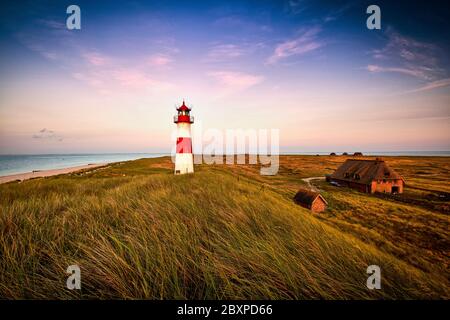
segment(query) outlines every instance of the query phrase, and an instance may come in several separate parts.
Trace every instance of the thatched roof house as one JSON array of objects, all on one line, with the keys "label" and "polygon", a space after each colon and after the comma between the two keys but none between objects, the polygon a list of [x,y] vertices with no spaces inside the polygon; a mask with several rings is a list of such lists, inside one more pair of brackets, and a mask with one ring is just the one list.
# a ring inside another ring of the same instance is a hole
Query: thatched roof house
[{"label": "thatched roof house", "polygon": [[321,212],[325,210],[327,205],[327,203],[325,199],[320,195],[320,193],[312,191],[305,189],[300,189],[296,194],[294,197],[294,201],[301,206],[311,210],[314,212]]},{"label": "thatched roof house", "polygon": [[374,160],[347,159],[330,177],[330,181],[334,181],[340,184],[368,193],[380,192],[389,193],[403,193],[404,180],[401,176],[386,164],[384,160],[378,158]]}]

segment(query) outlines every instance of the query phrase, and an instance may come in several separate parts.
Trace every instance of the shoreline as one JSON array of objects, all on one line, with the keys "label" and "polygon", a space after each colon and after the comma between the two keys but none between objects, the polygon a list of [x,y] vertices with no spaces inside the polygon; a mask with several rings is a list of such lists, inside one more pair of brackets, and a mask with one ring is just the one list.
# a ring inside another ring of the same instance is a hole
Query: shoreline
[{"label": "shoreline", "polygon": [[62,174],[66,174],[75,172],[87,169],[92,169],[106,166],[112,163],[98,163],[96,164],[90,164],[64,168],[58,169],[54,169],[44,170],[29,172],[14,174],[10,175],[0,176],[0,184],[20,180],[18,181],[30,180],[28,179],[48,177]]}]

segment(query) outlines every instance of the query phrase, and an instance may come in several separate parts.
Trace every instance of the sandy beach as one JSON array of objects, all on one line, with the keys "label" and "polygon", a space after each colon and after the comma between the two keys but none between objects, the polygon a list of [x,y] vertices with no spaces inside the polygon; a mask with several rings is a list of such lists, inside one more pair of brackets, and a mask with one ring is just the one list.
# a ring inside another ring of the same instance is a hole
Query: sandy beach
[{"label": "sandy beach", "polygon": [[0,184],[3,183],[19,180],[21,181],[33,178],[47,177],[61,174],[65,174],[74,172],[86,169],[91,169],[101,167],[108,165],[108,163],[104,163],[100,164],[91,164],[71,167],[59,169],[44,170],[17,174],[2,176],[0,176]]}]

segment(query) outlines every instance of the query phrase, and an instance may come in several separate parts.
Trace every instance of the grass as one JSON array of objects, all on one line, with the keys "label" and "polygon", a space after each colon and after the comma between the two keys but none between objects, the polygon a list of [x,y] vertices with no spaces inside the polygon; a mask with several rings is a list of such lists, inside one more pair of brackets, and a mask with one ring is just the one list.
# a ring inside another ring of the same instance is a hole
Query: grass
[{"label": "grass", "polygon": [[[197,165],[195,175],[173,176],[170,158],[144,159],[116,164],[105,168],[73,174],[0,185],[0,296],[9,299],[26,298],[49,299],[109,298],[184,299],[377,299],[449,298],[449,284],[446,275],[436,268],[421,268],[388,246],[396,247],[396,241],[411,241],[409,237],[402,238],[394,227],[391,234],[376,233],[377,228],[391,229],[380,221],[372,227],[364,223],[363,212],[371,206],[365,203],[366,199],[391,204],[394,209],[412,206],[339,189],[324,191],[331,208],[322,216],[315,215],[290,201],[298,186],[303,184],[302,177],[321,175],[332,170],[341,160],[328,157],[281,157],[280,174],[274,177],[258,176],[257,166]],[[82,291],[65,289],[67,266],[78,263],[82,273]],[[366,286],[366,267],[373,263],[382,268],[382,290],[368,290]],[[448,217],[440,213],[444,218],[435,220],[441,236],[448,242]],[[424,210],[416,212],[424,219],[435,213]],[[357,228],[375,230],[368,237]],[[377,207],[376,221],[385,219]],[[439,184],[432,184],[433,189],[439,189]],[[414,217],[416,211],[407,213]]]},{"label": "grass", "polygon": [[[397,196],[369,195],[346,188],[336,188],[325,182],[314,182],[330,204],[326,213],[313,216],[333,227],[354,236],[423,270],[444,274],[450,272],[450,206],[448,189],[450,173],[450,164],[447,157],[385,157],[386,162],[406,179],[406,186],[403,194]],[[272,190],[283,195],[288,200],[292,199],[298,189],[306,186],[302,178],[320,176],[333,172],[348,157],[310,156],[280,156],[280,169],[277,175],[272,177],[259,176],[259,168],[255,166],[241,166],[223,167],[224,170],[231,171],[238,175],[251,177]],[[429,172],[424,176],[423,171]]]}]

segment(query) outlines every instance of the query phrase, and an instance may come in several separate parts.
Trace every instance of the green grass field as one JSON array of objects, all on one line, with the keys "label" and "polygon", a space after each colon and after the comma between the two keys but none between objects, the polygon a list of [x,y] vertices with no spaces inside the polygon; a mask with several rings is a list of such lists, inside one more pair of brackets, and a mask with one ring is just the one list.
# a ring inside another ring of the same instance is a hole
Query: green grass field
[{"label": "green grass field", "polygon": [[[121,163],[86,172],[0,185],[0,297],[10,299],[24,298],[43,299],[129,298],[172,299],[406,299],[450,298],[448,274],[449,232],[448,200],[444,205],[433,198],[427,203],[411,204],[359,193],[348,189],[334,188],[322,182],[317,184],[330,204],[328,211],[316,215],[292,202],[296,189],[304,184],[301,178],[329,174],[344,159],[340,157],[282,156],[279,175],[271,177],[259,176],[257,166],[243,165],[200,165],[194,175],[174,176],[169,158],[145,159]],[[412,183],[406,192],[443,193],[450,191],[447,159],[433,158],[420,159],[398,157],[387,161]],[[373,264],[380,265],[382,272],[382,290],[369,290],[366,286],[366,267]],[[66,290],[66,267],[77,263],[81,269],[82,290]],[[440,178],[430,179],[417,171],[427,172]]]}]

